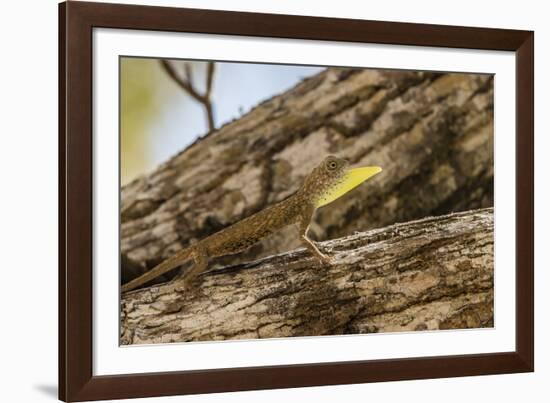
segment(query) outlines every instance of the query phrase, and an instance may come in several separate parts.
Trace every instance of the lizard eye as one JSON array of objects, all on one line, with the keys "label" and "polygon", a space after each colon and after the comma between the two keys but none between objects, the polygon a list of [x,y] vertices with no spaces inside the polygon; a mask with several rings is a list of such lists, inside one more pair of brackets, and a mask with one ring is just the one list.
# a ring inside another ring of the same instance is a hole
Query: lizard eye
[{"label": "lizard eye", "polygon": [[331,170],[332,170],[336,169],[337,165],[338,164],[334,161],[330,161],[328,164],[328,168]]}]

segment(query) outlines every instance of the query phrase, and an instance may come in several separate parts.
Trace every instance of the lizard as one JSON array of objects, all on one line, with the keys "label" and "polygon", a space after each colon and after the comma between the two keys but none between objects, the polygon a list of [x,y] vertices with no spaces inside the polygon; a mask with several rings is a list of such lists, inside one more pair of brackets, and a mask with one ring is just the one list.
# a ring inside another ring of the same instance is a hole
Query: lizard
[{"label": "lizard", "polygon": [[330,203],[371,177],[383,170],[378,166],[348,169],[349,164],[347,160],[329,154],[306,178],[302,185],[294,194],[219,231],[178,252],[139,277],[124,284],[121,289],[123,293],[137,288],[163,274],[180,266],[187,261],[193,259],[194,265],[184,272],[182,276],[173,281],[182,281],[184,289],[189,289],[194,279],[207,268],[209,258],[236,254],[245,250],[269,235],[289,225],[297,224],[300,232],[300,240],[309,251],[323,263],[330,264],[332,259],[320,251],[315,244],[307,235],[308,229],[315,210]]}]

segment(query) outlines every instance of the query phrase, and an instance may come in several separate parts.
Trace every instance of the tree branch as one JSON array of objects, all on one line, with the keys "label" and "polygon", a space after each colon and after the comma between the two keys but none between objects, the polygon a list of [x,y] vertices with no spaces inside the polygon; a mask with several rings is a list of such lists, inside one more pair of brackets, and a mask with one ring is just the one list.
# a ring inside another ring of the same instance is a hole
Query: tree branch
[{"label": "tree branch", "polygon": [[322,267],[306,250],[300,249],[248,263],[211,271],[202,276],[202,284],[187,292],[180,289],[176,283],[168,283],[128,293],[122,297],[121,339],[123,344],[278,337],[456,328],[491,327],[493,322],[493,209],[489,208],[414,221],[365,232],[321,243],[320,247],[335,258],[335,265]]}]

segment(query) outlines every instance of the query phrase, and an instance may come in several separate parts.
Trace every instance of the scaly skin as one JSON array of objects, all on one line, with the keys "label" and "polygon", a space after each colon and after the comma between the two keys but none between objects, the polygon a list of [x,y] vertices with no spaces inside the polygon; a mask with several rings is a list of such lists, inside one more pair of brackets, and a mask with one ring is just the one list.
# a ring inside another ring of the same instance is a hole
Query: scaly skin
[{"label": "scaly skin", "polygon": [[346,160],[329,155],[320,165],[315,168],[305,180],[301,188],[293,195],[205,238],[193,245],[181,251],[163,262],[148,272],[122,286],[122,292],[130,291],[179,266],[189,259],[194,259],[195,265],[185,272],[182,277],[175,280],[183,283],[184,288],[188,289],[195,277],[207,268],[209,258],[234,254],[245,250],[269,235],[289,225],[298,224],[302,243],[323,263],[330,263],[330,258],[322,253],[307,236],[308,227],[321,198],[329,193],[344,180],[345,175],[348,164]]}]

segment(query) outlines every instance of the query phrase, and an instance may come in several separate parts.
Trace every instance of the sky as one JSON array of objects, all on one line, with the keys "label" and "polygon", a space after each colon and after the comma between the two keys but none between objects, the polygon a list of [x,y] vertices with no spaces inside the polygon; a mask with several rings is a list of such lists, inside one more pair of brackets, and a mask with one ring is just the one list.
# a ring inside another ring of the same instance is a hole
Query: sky
[{"label": "sky", "polygon": [[[171,79],[161,67],[160,63],[157,59],[123,58],[121,62],[121,134],[122,184],[127,183],[136,177],[150,171],[189,145],[199,136],[204,135],[207,131],[206,115],[203,106],[194,100]],[[323,67],[216,62],[212,93],[216,128],[243,115],[259,103],[292,87],[305,78],[322,71]],[[205,62],[194,62],[191,66],[193,70],[193,78],[199,90],[205,85]]]}]

